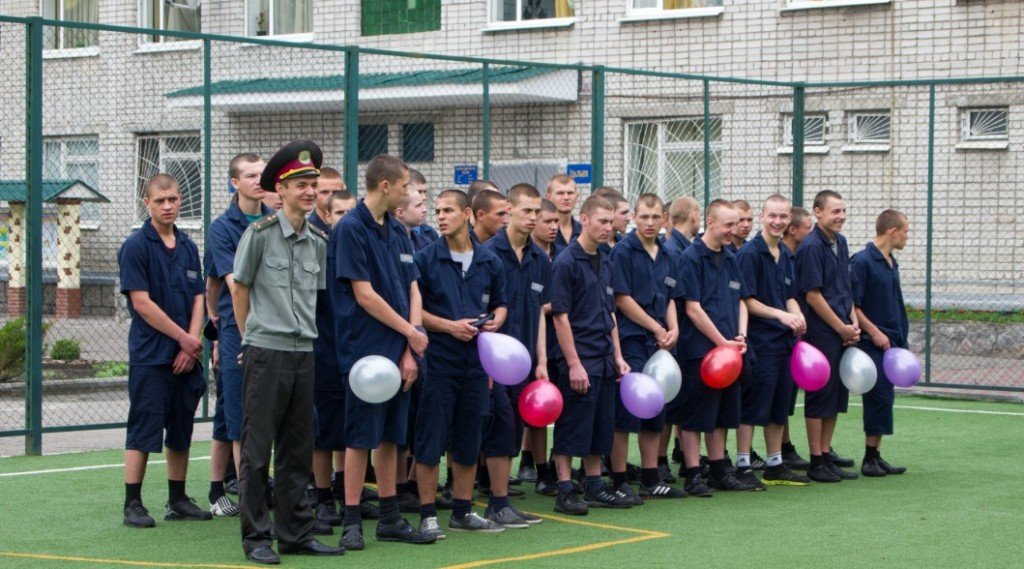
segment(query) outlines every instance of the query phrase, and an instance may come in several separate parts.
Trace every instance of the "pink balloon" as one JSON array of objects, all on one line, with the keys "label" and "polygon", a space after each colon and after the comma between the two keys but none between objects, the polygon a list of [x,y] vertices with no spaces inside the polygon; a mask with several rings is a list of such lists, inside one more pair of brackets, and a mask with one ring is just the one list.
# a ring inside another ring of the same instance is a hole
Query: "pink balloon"
[{"label": "pink balloon", "polygon": [[791,373],[795,382],[800,388],[810,392],[822,389],[828,382],[831,371],[830,364],[822,352],[810,344],[801,340],[796,342],[790,359]]},{"label": "pink balloon", "polygon": [[883,356],[883,369],[887,378],[895,387],[910,387],[917,383],[921,376],[921,364],[917,357],[907,349],[894,347],[886,350]]},{"label": "pink balloon", "polygon": [[664,394],[657,382],[652,377],[639,373],[632,372],[624,375],[620,383],[620,394],[623,404],[630,413],[641,419],[649,419],[658,415],[665,406]]},{"label": "pink balloon", "polygon": [[481,332],[477,337],[479,355],[482,366],[487,374],[498,383],[510,386],[519,384],[530,375],[532,363],[528,350],[519,340],[508,335],[490,332]]}]

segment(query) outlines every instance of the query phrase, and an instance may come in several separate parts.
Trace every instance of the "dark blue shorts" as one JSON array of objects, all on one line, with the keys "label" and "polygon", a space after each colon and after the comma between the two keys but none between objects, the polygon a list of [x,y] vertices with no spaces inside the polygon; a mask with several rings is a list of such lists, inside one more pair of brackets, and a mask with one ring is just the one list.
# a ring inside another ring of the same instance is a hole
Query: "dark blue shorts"
[{"label": "dark blue shorts", "polygon": [[863,342],[858,346],[870,356],[878,371],[878,376],[874,387],[862,396],[863,402],[863,420],[865,436],[873,436],[892,435],[894,431],[893,409],[894,401],[894,387],[885,374],[883,366],[883,352],[872,345],[867,345]]},{"label": "dark blue shorts", "polygon": [[220,370],[211,370],[214,376],[215,391],[216,395],[214,406],[214,412],[212,422],[212,439],[216,441],[225,442],[230,442],[227,432],[227,428],[224,415],[224,406],[223,387]]},{"label": "dark blue shorts", "polygon": [[568,366],[562,359],[557,364],[558,375],[553,380],[563,395],[563,411],[555,423],[552,450],[555,455],[582,457],[593,455],[603,456],[611,453],[614,434],[615,396],[618,385],[614,366],[610,357],[598,360],[586,360],[582,362],[589,376],[590,388],[586,394],[580,394],[570,389]]},{"label": "dark blue shorts", "polygon": [[840,413],[847,413],[849,393],[839,377],[839,364],[844,351],[839,335],[832,334],[831,336],[820,335],[813,338],[805,336],[804,340],[818,348],[826,357],[831,367],[831,373],[827,384],[820,390],[806,393],[804,413],[806,418],[822,419],[835,417]]},{"label": "dark blue shorts", "polygon": [[682,374],[682,389],[677,397],[680,401],[678,407],[680,429],[685,431],[710,433],[717,428],[734,429],[739,426],[741,415],[741,385],[738,380],[725,389],[710,388],[700,377],[701,359],[689,359],[680,362]]},{"label": "dark blue shorts", "polygon": [[186,450],[190,448],[196,409],[206,388],[202,367],[197,364],[190,373],[174,376],[170,365],[148,366],[130,365],[128,386],[130,403],[127,426],[126,449],[149,453],[160,452],[166,447],[175,450]]},{"label": "dark blue shorts", "polygon": [[227,433],[227,439],[231,441],[241,441],[241,436],[243,413],[242,388],[243,383],[242,372],[237,360],[238,355],[241,351],[241,339],[237,325],[231,324],[218,329],[219,341],[219,378],[223,391],[218,393],[218,399],[223,398],[224,421]]},{"label": "dark blue shorts", "polygon": [[791,393],[790,403],[788,416],[791,417],[795,415],[796,407],[799,398],[800,388],[794,383]]},{"label": "dark blue shorts", "polygon": [[314,449],[324,451],[342,451],[346,450],[345,425],[345,391],[341,389],[314,389],[314,403],[316,415]]},{"label": "dark blue shorts", "polygon": [[481,450],[485,458],[500,457],[512,457],[517,455],[521,441],[521,434],[517,439],[516,418],[509,394],[509,388],[496,382],[490,391],[489,402],[489,414],[483,424],[483,440]]},{"label": "dark blue shorts", "polygon": [[345,441],[348,448],[369,450],[378,448],[383,441],[397,445],[406,445],[409,398],[409,393],[400,389],[393,398],[383,403],[373,404],[364,402],[355,395],[348,384],[348,375],[344,374],[343,381],[345,388]]},{"label": "dark blue shorts", "polygon": [[786,424],[792,402],[792,394],[795,387],[790,371],[789,354],[759,354],[750,372],[750,379],[742,386],[742,404],[741,421],[743,425],[765,426],[771,423],[779,425]]},{"label": "dark blue shorts", "polygon": [[[666,420],[666,413],[665,408],[653,418],[647,419],[640,419],[628,411],[622,401],[620,388],[621,384],[616,384],[615,389],[616,408],[615,413],[615,430],[620,432],[635,433],[640,431],[660,433],[664,428]],[[653,339],[647,341],[642,337],[630,337],[620,340],[621,349],[623,357],[633,372],[641,373],[647,361],[657,350],[657,346]]]},{"label": "dark blue shorts", "polygon": [[428,371],[421,387],[418,416],[421,420],[417,426],[415,439],[416,461],[429,466],[437,466],[446,449],[451,451],[453,461],[463,465],[474,465],[478,462],[482,444],[483,428],[488,412],[488,381],[486,376],[468,377],[454,377]]},{"label": "dark blue shorts", "polygon": [[416,422],[423,379],[422,366],[420,370],[416,383],[415,381],[409,391],[409,395],[410,399],[408,407],[407,434],[405,444],[399,445],[398,448],[399,452],[409,451],[410,455],[415,456],[415,440]]}]

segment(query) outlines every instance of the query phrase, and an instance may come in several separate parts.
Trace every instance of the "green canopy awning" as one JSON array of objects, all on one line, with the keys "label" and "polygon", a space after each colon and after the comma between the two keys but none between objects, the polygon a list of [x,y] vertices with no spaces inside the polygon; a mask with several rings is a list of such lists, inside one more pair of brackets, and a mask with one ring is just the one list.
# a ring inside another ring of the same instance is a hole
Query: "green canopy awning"
[{"label": "green canopy awning", "polygon": [[[44,180],[42,184],[42,201],[46,203],[54,203],[62,201],[72,201],[109,203],[109,199],[87,184],[79,180]],[[22,203],[27,201],[28,187],[26,180],[0,180],[0,201]]]}]

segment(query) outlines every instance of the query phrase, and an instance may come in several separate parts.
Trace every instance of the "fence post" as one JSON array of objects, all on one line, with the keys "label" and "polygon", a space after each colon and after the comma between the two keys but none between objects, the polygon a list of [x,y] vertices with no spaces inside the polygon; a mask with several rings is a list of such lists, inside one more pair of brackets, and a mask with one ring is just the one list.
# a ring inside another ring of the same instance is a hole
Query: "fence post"
[{"label": "fence post", "polygon": [[711,156],[711,131],[710,92],[710,82],[707,80],[703,80],[703,110],[704,114],[703,125],[704,159],[704,166],[703,170],[704,182],[704,197],[702,210],[707,207],[711,200],[710,166]]},{"label": "fence post", "polygon": [[26,180],[27,184],[26,217],[26,325],[27,329],[26,356],[26,388],[25,411],[27,435],[25,441],[25,455],[38,455],[42,454],[42,335],[42,202],[42,77],[43,25],[40,18],[31,18],[27,25],[26,50],[26,108],[28,116],[26,123]]},{"label": "fence post", "polygon": [[353,195],[358,196],[358,128],[359,124],[358,113],[359,81],[359,46],[350,46],[345,53],[344,64],[344,128],[345,135],[344,144],[344,176],[346,186]]},{"label": "fence post", "polygon": [[791,128],[793,141],[792,166],[792,201],[793,205],[802,207],[804,199],[803,195],[804,179],[804,140],[805,118],[805,88],[802,84],[798,84],[794,87],[793,100],[793,111]]},{"label": "fence post", "polygon": [[925,349],[924,353],[925,365],[924,375],[925,383],[931,383],[932,307],[932,274],[933,240],[933,218],[934,196],[933,192],[934,176],[934,145],[936,90],[935,84],[931,83],[929,91],[928,154],[927,189],[926,253],[925,311]]},{"label": "fence post", "polygon": [[591,189],[604,185],[603,175],[604,171],[604,136],[605,92],[604,88],[605,72],[604,66],[596,66],[592,72],[591,151],[592,176]]},{"label": "fence post", "polygon": [[[202,210],[204,251],[209,245],[207,237],[211,219],[212,179],[212,133],[211,116],[212,112],[211,101],[211,42],[208,38],[203,40],[203,158],[204,162],[203,187],[203,205]],[[210,361],[210,345],[205,341],[202,364],[208,384],[211,376]],[[209,388],[203,393],[201,418],[205,419],[209,418]],[[217,397],[222,396],[218,392]]]},{"label": "fence post", "polygon": [[482,151],[482,179],[490,179],[489,169],[490,165],[491,141],[491,116],[490,93],[490,80],[489,76],[490,66],[488,62],[482,63],[482,128],[483,132]]}]

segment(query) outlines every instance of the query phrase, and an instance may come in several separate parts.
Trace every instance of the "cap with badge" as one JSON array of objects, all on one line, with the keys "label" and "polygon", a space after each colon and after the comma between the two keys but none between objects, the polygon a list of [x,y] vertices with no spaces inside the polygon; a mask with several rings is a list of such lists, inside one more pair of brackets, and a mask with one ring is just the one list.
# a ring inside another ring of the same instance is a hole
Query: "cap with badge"
[{"label": "cap with badge", "polygon": [[260,185],[265,191],[276,192],[276,184],[285,180],[302,177],[312,177],[319,176],[319,170],[323,161],[323,153],[319,146],[312,140],[295,140],[282,147],[271,158],[264,169],[260,179]]}]

